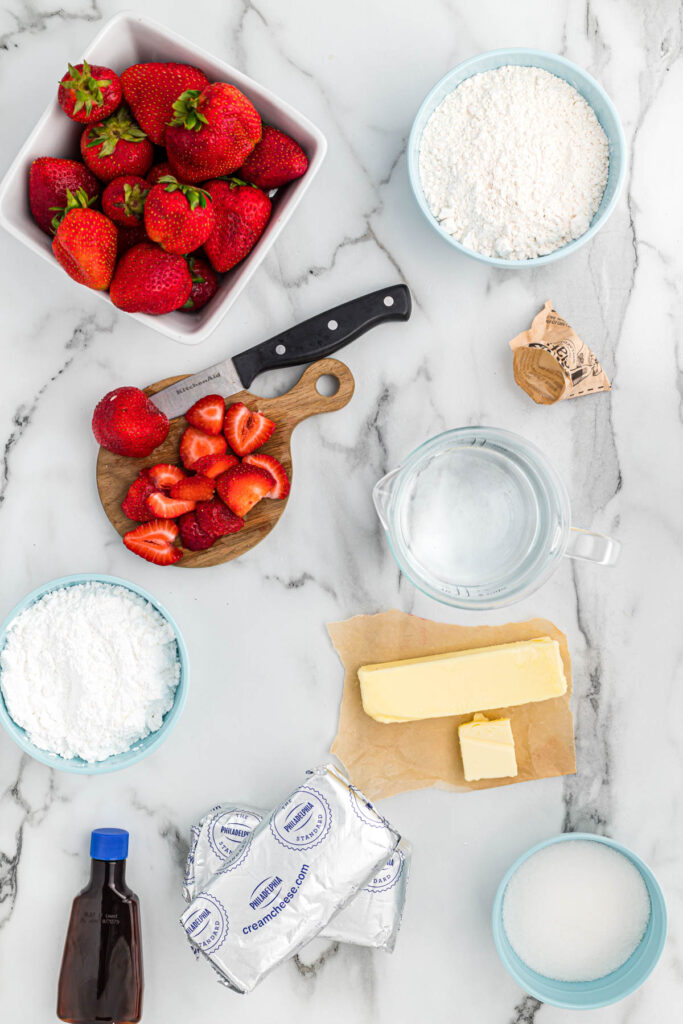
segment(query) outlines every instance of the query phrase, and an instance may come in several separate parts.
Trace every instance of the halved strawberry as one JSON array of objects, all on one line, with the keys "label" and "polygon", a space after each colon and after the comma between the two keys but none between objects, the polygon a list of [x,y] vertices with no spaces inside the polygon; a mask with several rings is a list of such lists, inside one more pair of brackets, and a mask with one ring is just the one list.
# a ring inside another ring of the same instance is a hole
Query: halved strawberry
[{"label": "halved strawberry", "polygon": [[216,487],[221,498],[235,515],[243,517],[264,497],[273,489],[273,479],[269,473],[258,467],[241,464],[220,475],[216,481]]},{"label": "halved strawberry", "polygon": [[181,439],[180,446],[180,456],[185,468],[194,468],[194,463],[204,456],[212,454],[223,454],[227,449],[227,441],[221,436],[214,436],[207,434],[203,431],[191,426],[186,429]]},{"label": "halved strawberry", "polygon": [[196,475],[191,477],[187,477],[175,484],[171,488],[169,493],[171,498],[184,499],[194,501],[200,501],[209,500],[213,497],[215,490],[215,484],[213,480],[207,477],[200,475]]},{"label": "halved strawberry", "polygon": [[127,517],[135,522],[142,523],[147,522],[155,518],[146,505],[146,498],[156,490],[155,485],[144,470],[131,485],[121,505],[122,510]]},{"label": "halved strawberry", "polygon": [[160,520],[156,519],[144,524],[127,533],[123,537],[124,544],[132,552],[149,561],[159,565],[167,565],[175,563],[182,555],[182,550],[173,544],[178,536],[178,528],[174,522],[167,520]]},{"label": "halved strawberry", "polygon": [[242,403],[234,403],[226,411],[224,423],[224,435],[232,450],[239,456],[243,456],[254,451],[265,443],[272,435],[276,427],[275,423],[260,412],[252,412]]},{"label": "halved strawberry", "polygon": [[192,551],[208,549],[214,543],[215,537],[205,532],[198,523],[195,511],[182,515],[179,520],[179,526],[182,546]]},{"label": "halved strawberry", "polygon": [[214,479],[221,474],[234,466],[239,464],[239,459],[233,454],[223,453],[225,454],[215,454],[203,456],[193,464],[192,469],[197,473],[209,478]]},{"label": "halved strawberry", "polygon": [[209,395],[199,399],[186,413],[185,418],[189,424],[211,435],[220,435],[222,431],[225,412],[225,403],[223,397],[219,395]]},{"label": "halved strawberry", "polygon": [[243,461],[244,463],[257,466],[267,472],[273,478],[274,486],[272,490],[267,496],[272,499],[283,499],[289,494],[290,488],[290,482],[287,474],[283,466],[277,459],[270,455],[258,452],[246,456]]},{"label": "halved strawberry", "polygon": [[148,469],[146,472],[154,484],[156,490],[167,490],[180,480],[184,479],[186,475],[183,469],[178,466],[167,464],[156,464]]},{"label": "halved strawberry", "polygon": [[148,508],[153,512],[156,517],[162,519],[173,519],[181,515],[194,510],[196,503],[192,500],[184,500],[171,498],[163,492],[156,491],[146,499]]},{"label": "halved strawberry", "polygon": [[242,529],[244,525],[244,520],[235,514],[217,497],[210,501],[198,502],[195,513],[199,525],[203,531],[210,535],[215,539],[235,533]]}]

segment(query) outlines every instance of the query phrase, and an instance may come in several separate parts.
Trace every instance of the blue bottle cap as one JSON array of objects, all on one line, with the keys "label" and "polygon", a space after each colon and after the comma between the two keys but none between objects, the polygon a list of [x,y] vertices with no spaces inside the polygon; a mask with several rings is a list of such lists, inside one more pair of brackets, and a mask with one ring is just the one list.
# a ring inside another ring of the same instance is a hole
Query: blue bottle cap
[{"label": "blue bottle cap", "polygon": [[126,830],[115,828],[98,828],[91,832],[90,857],[93,859],[107,861],[117,861],[124,860],[128,857],[129,834]]}]

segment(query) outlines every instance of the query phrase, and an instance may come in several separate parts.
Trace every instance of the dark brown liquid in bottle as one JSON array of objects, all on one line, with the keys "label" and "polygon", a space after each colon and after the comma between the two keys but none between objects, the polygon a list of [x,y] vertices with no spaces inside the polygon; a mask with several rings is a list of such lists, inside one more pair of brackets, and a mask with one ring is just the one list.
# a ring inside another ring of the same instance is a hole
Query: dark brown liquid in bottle
[{"label": "dark brown liquid in bottle", "polygon": [[57,1015],[61,1020],[75,1024],[97,1024],[102,1021],[118,1024],[135,1024],[141,1017],[143,984],[139,908],[138,898],[125,883],[125,860],[111,861],[92,860],[92,871],[89,885],[74,899],[65,945],[59,982]]}]

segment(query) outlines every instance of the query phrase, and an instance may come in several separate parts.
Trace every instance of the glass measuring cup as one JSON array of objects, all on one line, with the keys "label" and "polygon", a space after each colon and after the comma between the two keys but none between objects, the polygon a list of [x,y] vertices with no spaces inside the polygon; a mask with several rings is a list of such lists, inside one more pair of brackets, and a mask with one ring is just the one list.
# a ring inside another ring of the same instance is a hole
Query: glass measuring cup
[{"label": "glass measuring cup", "polygon": [[563,482],[541,451],[519,435],[501,429],[485,427],[465,427],[447,431],[421,445],[398,467],[382,478],[373,488],[373,499],[394,556],[402,572],[419,590],[444,603],[467,609],[486,609],[514,603],[536,590],[550,577],[562,555],[609,566],[617,561],[621,544],[604,535],[571,527],[569,498]]}]

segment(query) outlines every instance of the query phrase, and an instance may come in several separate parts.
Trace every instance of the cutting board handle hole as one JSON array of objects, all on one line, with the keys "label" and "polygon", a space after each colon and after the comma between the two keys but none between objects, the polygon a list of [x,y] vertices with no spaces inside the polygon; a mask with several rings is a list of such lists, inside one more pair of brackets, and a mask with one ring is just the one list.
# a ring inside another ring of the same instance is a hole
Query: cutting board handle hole
[{"label": "cutting board handle hole", "polygon": [[323,374],[316,380],[316,389],[321,396],[326,397],[332,397],[339,391],[340,385],[340,380],[335,376],[331,374]]}]

